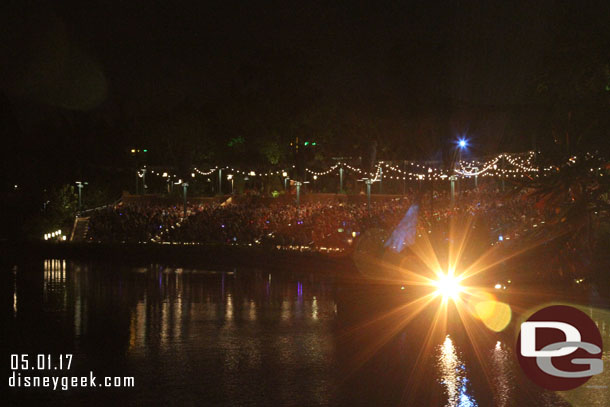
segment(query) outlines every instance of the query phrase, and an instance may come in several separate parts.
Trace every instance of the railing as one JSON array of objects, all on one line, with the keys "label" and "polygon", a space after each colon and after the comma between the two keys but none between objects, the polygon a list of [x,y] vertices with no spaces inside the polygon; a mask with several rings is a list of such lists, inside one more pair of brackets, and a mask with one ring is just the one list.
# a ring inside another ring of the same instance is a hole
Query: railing
[{"label": "railing", "polygon": [[77,217],[81,217],[91,213],[94,212],[111,207],[113,207],[119,203],[120,201],[121,203],[122,198],[118,198],[118,199],[111,203],[93,208],[81,211],[77,213]]}]

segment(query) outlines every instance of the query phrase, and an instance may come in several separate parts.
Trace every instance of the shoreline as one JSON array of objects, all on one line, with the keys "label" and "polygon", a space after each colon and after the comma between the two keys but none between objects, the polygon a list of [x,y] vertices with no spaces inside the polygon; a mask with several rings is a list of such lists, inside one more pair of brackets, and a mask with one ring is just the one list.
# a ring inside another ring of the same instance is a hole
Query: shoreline
[{"label": "shoreline", "polygon": [[62,258],[75,260],[138,265],[154,263],[161,263],[169,266],[198,267],[263,267],[287,271],[291,270],[339,273],[343,274],[357,271],[350,253],[345,252],[334,254],[293,250],[281,250],[267,247],[255,246],[204,245],[120,243],[91,243],[23,241],[19,242],[0,242],[0,255],[3,263],[15,263],[42,260],[50,258]]},{"label": "shoreline", "polygon": [[[366,270],[371,268],[378,269],[380,265],[376,260],[355,260],[353,252],[325,253],[314,251],[283,250],[268,246],[252,246],[169,244],[145,243],[102,243],[80,242],[10,241],[0,242],[0,264],[7,266],[34,262],[50,259],[61,259],[77,261],[105,263],[111,265],[116,264],[137,267],[161,264],[170,267],[199,268],[225,268],[264,269],[276,272],[303,272],[329,275],[346,278],[348,282],[353,281],[353,277],[366,277]],[[539,289],[546,286],[551,293],[561,292],[568,298],[575,299],[584,296],[597,303],[601,300],[603,307],[610,307],[610,294],[600,282],[584,285],[577,288],[563,281],[558,280],[553,284],[530,281],[526,282],[528,289]],[[595,298],[590,297],[591,289],[596,291]]]}]

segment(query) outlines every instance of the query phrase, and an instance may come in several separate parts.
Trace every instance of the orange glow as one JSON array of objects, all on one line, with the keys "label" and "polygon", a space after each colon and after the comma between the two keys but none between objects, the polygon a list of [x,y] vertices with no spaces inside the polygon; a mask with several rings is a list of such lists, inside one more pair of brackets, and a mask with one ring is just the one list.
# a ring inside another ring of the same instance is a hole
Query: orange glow
[{"label": "orange glow", "polygon": [[441,295],[445,301],[449,299],[456,300],[458,299],[460,294],[464,289],[460,283],[460,279],[454,276],[450,273],[445,274],[445,273],[440,272],[438,278],[433,284],[436,288],[435,295]]}]

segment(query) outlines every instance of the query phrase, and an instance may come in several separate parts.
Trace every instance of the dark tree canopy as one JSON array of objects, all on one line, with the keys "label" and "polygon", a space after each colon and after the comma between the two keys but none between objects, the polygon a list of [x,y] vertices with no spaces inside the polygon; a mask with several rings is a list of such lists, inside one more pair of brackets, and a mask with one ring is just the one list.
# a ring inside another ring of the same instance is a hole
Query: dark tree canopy
[{"label": "dark tree canopy", "polygon": [[131,148],[148,148],[148,164],[173,166],[187,172],[190,165],[230,165],[267,168],[294,162],[290,143],[296,140],[317,140],[317,148],[306,159],[319,166],[335,156],[366,157],[374,143],[378,160],[437,159],[446,155],[457,136],[469,137],[475,154],[559,147],[566,152],[606,148],[610,91],[610,7],[607,2],[575,2],[543,1],[518,5],[511,2],[434,3],[333,3],[191,2],[170,3],[94,2],[7,2],[2,6],[0,44],[0,111],[5,139],[13,141],[5,156],[4,188],[18,182],[38,187],[100,175],[100,169],[133,168],[135,164],[128,153]]}]

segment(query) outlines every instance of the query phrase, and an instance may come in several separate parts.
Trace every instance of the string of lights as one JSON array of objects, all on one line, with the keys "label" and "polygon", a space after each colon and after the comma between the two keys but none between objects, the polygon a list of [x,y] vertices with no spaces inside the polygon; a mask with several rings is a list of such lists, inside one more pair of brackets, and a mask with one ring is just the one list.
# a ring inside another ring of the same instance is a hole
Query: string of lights
[{"label": "string of lights", "polygon": [[204,176],[211,175],[211,174],[219,169],[218,167],[215,167],[211,169],[210,170],[205,172],[198,169],[199,168],[194,168],[194,171],[200,175]]},{"label": "string of lights", "polygon": [[512,157],[508,155],[504,155],[504,158],[512,165],[524,171],[529,172],[535,172],[539,171],[539,168],[531,166],[531,160],[534,156],[534,155],[533,151],[530,156],[526,159],[525,158],[525,163],[520,163],[517,158],[512,158]]},{"label": "string of lights", "polygon": [[358,168],[352,166],[346,163],[341,163],[342,166],[348,169],[363,175],[373,176],[373,173],[368,172]]},{"label": "string of lights", "polygon": [[311,170],[308,168],[305,169],[305,171],[316,176],[320,176],[327,175],[331,173],[341,165],[339,164],[335,164],[337,165],[332,166],[327,170],[326,171],[318,172]]},{"label": "string of lights", "polygon": [[462,176],[469,177],[481,175],[488,171],[490,169],[497,169],[497,163],[503,155],[500,155],[489,162],[485,165],[480,170],[479,167],[466,167],[460,162],[459,164],[461,168],[459,169],[453,169],[457,174]]},{"label": "string of lights", "polygon": [[[383,161],[378,162],[373,173],[343,162],[338,162],[325,170],[318,171],[305,167],[306,172],[314,176],[319,177],[332,174],[341,168],[346,169],[365,177],[374,177],[375,182],[382,178],[397,180],[409,180],[413,181],[434,180],[446,180],[454,176],[461,178],[468,178],[482,176],[486,177],[507,178],[540,177],[552,171],[556,171],[560,168],[554,166],[538,167],[532,163],[537,154],[531,150],[527,155],[502,153],[485,161],[473,160],[461,160],[456,163],[454,168],[450,170],[439,168],[429,164],[410,161],[403,162],[404,169]],[[208,176],[217,171],[227,170],[229,175],[237,174],[247,177],[257,177],[280,176],[288,178],[288,169],[269,170],[261,172],[253,170],[243,170],[228,166],[221,167],[217,166],[205,171],[195,167],[191,175],[192,179],[198,176]],[[174,181],[179,178],[176,174],[172,174],[166,171],[158,171],[152,170],[147,173]],[[578,158],[572,156],[565,165],[574,165]],[[141,179],[146,173],[142,170],[138,170],[138,175]]]}]

